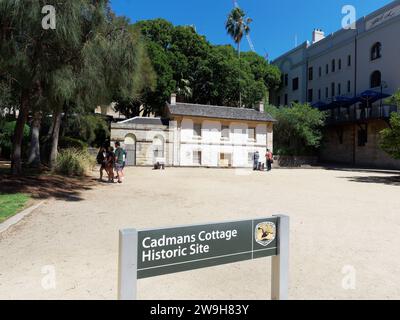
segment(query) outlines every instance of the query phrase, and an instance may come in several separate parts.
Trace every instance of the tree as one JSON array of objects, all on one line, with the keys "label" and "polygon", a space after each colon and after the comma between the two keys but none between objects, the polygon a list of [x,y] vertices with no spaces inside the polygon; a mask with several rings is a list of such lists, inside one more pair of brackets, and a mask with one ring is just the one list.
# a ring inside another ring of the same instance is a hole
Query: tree
[{"label": "tree", "polygon": [[395,159],[400,159],[400,113],[392,113],[390,120],[390,128],[385,129],[380,132],[381,139],[380,144],[381,148]]},{"label": "tree", "polygon": [[[392,112],[390,119],[390,127],[385,129],[380,132],[380,147],[391,156],[396,159],[400,159],[400,113]],[[392,97],[388,98],[386,102],[389,104],[396,105],[399,111],[400,109],[400,90],[398,90]]]},{"label": "tree", "polygon": [[[249,26],[252,21],[252,19],[248,17],[246,18],[243,10],[239,8],[234,8],[229,15],[225,25],[227,32],[233,39],[237,46],[238,55],[240,61],[240,44],[242,40],[243,36],[249,34],[250,30],[250,26]],[[239,78],[239,106],[242,107],[240,77]]]},{"label": "tree", "polygon": [[314,108],[307,104],[301,104],[295,103],[290,107],[277,108],[273,106],[267,106],[266,111],[272,115],[277,121],[277,123],[274,128],[274,144],[278,154],[283,155],[297,156],[313,154],[320,147],[323,135],[322,132],[326,115],[322,112]]},{"label": "tree", "polygon": [[[19,115],[15,131],[12,163],[13,173],[17,174],[21,172],[21,152],[22,130],[30,113],[36,114],[32,139],[36,151],[38,148],[37,129],[40,125],[39,111],[45,116],[51,115],[52,121],[47,142],[51,144],[50,165],[54,165],[58,150],[59,133],[62,126],[63,118],[78,113],[83,114],[92,113],[96,105],[112,103],[114,97],[134,97],[138,87],[143,88],[144,79],[137,74],[138,66],[142,64],[137,49],[138,45],[130,31],[127,19],[115,16],[110,9],[108,0],[81,0],[71,1],[53,0],[52,5],[56,7],[57,17],[57,25],[55,30],[43,30],[41,24],[42,15],[41,11],[43,3],[36,1],[23,2],[6,0],[0,3],[0,73],[1,77],[12,79],[12,85],[20,101]],[[143,65],[150,65],[149,60]]]},{"label": "tree", "polygon": [[[55,0],[51,2],[57,9],[57,30],[46,30],[42,28],[41,22],[43,17],[42,10],[43,3],[39,1],[11,1],[7,0],[0,3],[0,73],[12,80],[13,92],[20,97],[19,115],[17,120],[13,142],[12,169],[14,174],[21,174],[21,153],[23,132],[29,113],[36,106],[40,104],[46,84],[48,73],[57,70],[57,66],[64,65],[70,50],[74,50],[81,37],[82,16],[90,12],[81,9],[91,7],[92,1],[87,0],[67,1]],[[105,1],[96,1],[100,3]]]},{"label": "tree", "polygon": [[[262,99],[266,97],[268,90],[280,84],[280,74],[279,69],[271,65],[262,57],[254,53],[242,53],[240,60],[238,54],[231,45],[211,45],[204,36],[199,35],[192,26],[174,26],[167,21],[160,19],[137,22],[134,26],[140,29],[146,44],[147,51],[157,76],[156,85],[154,91],[146,92],[140,96],[140,102],[144,110],[160,115],[165,102],[169,100],[171,93],[177,93],[180,101],[204,104],[223,105],[237,107],[240,97],[244,106],[251,108]],[[123,105],[119,103],[120,109],[125,108],[128,112],[133,111],[129,115],[137,114],[140,104],[133,106],[131,104]]]}]

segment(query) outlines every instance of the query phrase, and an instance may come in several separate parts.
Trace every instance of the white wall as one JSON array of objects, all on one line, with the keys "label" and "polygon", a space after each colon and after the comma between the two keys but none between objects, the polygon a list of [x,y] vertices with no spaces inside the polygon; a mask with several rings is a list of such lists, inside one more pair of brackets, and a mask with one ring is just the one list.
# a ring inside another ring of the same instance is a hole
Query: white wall
[{"label": "white wall", "polygon": [[[252,125],[251,123],[239,122],[223,123],[230,126],[230,132],[229,139],[225,140],[221,138],[221,130],[222,122],[207,120],[201,122],[202,126],[202,135],[201,140],[193,135],[193,119],[188,118],[184,118],[181,123],[180,138],[180,166],[193,166],[193,151],[202,151],[202,166],[219,167],[219,161],[220,153],[225,153],[232,154],[232,167],[250,167],[253,165],[248,162],[248,153],[253,153],[257,150],[260,152],[261,158],[265,155],[267,146],[272,149],[272,124],[269,128],[270,138],[267,133],[267,124],[262,124]],[[248,127],[256,127],[256,140],[252,141],[248,139]]]}]

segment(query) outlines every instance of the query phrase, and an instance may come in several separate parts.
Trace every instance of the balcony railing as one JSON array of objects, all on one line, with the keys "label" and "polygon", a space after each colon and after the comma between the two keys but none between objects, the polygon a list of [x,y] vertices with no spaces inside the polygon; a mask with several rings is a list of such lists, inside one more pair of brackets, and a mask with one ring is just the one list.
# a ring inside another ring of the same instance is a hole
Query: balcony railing
[{"label": "balcony railing", "polygon": [[378,119],[387,120],[390,118],[391,113],[399,111],[397,106],[391,105],[384,105],[380,106],[375,106],[367,108],[356,107],[348,108],[337,108],[326,111],[327,115],[326,122],[328,125],[348,123],[362,122],[362,121]]}]

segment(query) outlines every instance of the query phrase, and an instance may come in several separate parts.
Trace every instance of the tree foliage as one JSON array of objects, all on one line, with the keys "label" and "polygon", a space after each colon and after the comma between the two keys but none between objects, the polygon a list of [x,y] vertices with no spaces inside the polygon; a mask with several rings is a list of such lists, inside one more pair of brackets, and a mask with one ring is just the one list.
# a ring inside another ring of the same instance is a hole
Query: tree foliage
[{"label": "tree foliage", "polygon": [[301,104],[295,103],[290,107],[284,107],[278,108],[273,106],[269,106],[265,109],[278,121],[274,127],[274,144],[278,154],[283,155],[289,155],[293,156],[308,155],[312,154],[320,147],[323,135],[322,132],[326,115],[322,112],[314,108],[307,104]]},{"label": "tree foliage", "polygon": [[[40,0],[26,1],[5,0],[0,2],[0,84],[7,80],[12,92],[19,104],[19,114],[14,136],[13,171],[19,174],[21,170],[21,145],[23,129],[30,114],[40,111],[45,118],[52,114],[53,123],[49,135],[50,139],[44,141],[51,144],[50,161],[57,155],[59,130],[62,126],[63,116],[67,119],[73,114],[86,115],[92,113],[97,105],[110,104],[117,97],[132,99],[138,96],[140,92],[147,89],[147,84],[152,81],[149,77],[150,62],[140,38],[135,38],[126,18],[114,16],[108,0],[76,0],[72,1],[56,0],[44,1]],[[56,9],[57,24],[55,30],[46,30],[42,28],[42,9],[44,5],[53,5]],[[7,97],[4,90],[0,90],[1,104]],[[92,139],[91,135],[87,134],[88,138]]]},{"label": "tree foliage", "polygon": [[[390,123],[390,127],[385,129],[380,132],[380,147],[391,156],[396,159],[400,159],[400,113],[396,112],[391,114]],[[387,100],[387,103],[395,105],[400,109],[400,90]]]},{"label": "tree foliage", "polygon": [[[271,65],[263,58],[255,53],[243,53],[241,63],[235,50],[231,45],[218,46],[212,45],[191,26],[175,26],[163,19],[138,21],[133,27],[138,27],[146,43],[146,48],[157,77],[154,91],[148,92],[141,96],[140,103],[151,112],[160,114],[165,104],[169,100],[171,93],[178,93],[178,101],[183,101],[195,103],[232,106],[236,107],[239,100],[239,87],[241,87],[243,104],[250,109],[267,95],[267,91],[279,85],[280,81],[280,73],[279,69]],[[123,112],[124,108],[120,103],[119,110]],[[134,111],[138,111],[137,105]]]}]

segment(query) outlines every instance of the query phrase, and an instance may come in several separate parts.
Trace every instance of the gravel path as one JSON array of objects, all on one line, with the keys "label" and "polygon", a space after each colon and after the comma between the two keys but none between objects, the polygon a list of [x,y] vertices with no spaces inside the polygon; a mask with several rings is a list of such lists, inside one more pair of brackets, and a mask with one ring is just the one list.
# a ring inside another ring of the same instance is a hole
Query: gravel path
[{"label": "gravel path", "polygon": [[[260,217],[283,212],[291,217],[290,299],[400,299],[400,180],[396,174],[315,169],[309,170],[276,170],[271,173],[255,173],[237,170],[195,169],[168,169],[164,171],[154,171],[148,168],[129,168],[126,173],[127,179],[123,185],[100,184],[92,189],[82,192],[80,196],[62,200],[49,199],[37,210],[18,224],[0,235],[0,299],[116,299],[117,273],[118,229],[128,227],[146,228]],[[139,299],[268,299],[270,295],[270,259],[251,261],[153,278],[139,280]],[[355,288],[345,290],[342,285],[343,281],[349,286],[349,272],[355,271]]]}]

